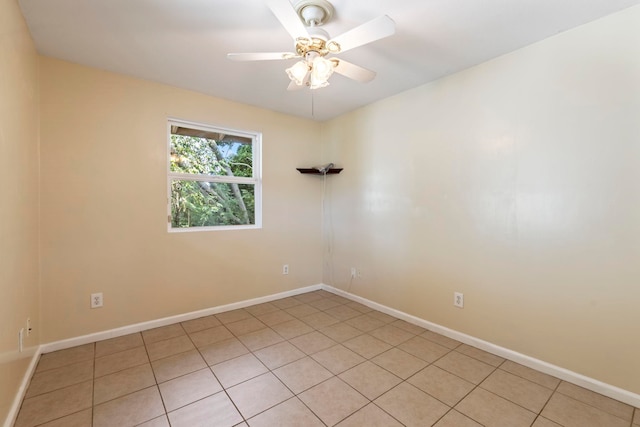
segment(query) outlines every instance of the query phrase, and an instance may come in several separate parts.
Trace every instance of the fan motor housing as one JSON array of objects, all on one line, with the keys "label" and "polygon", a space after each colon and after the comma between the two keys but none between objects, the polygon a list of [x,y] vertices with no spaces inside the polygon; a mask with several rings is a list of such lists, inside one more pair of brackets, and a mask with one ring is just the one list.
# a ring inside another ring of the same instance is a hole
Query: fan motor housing
[{"label": "fan motor housing", "polygon": [[301,19],[308,27],[320,26],[324,24],[329,20],[330,20],[334,13],[334,9],[331,3],[325,0],[301,0],[295,3],[294,8]]}]

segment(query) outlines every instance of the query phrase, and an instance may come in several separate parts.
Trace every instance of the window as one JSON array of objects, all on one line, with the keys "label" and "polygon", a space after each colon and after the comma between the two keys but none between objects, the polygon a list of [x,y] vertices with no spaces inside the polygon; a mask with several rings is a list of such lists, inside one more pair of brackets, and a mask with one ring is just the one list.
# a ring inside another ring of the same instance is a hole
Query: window
[{"label": "window", "polygon": [[259,228],[261,223],[260,134],[219,128],[172,120],[169,124],[169,170],[168,174],[169,208],[169,231],[251,228]]}]

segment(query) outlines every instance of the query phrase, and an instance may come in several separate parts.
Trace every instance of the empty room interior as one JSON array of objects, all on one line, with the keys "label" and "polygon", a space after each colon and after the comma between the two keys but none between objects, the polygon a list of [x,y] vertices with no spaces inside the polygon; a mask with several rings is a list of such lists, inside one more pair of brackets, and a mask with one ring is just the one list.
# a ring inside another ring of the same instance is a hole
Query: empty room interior
[{"label": "empty room interior", "polygon": [[0,421],[6,426],[251,426],[640,427],[640,96],[640,3],[630,0],[374,2],[270,0],[154,2],[55,0],[0,0]]}]

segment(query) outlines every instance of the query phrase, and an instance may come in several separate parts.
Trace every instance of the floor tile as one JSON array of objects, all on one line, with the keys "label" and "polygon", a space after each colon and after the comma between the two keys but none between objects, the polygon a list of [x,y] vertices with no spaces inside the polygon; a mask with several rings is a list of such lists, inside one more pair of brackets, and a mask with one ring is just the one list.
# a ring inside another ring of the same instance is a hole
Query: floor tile
[{"label": "floor tile", "polygon": [[284,339],[274,331],[270,328],[266,328],[261,330],[242,335],[238,337],[241,342],[251,351],[255,351],[260,349],[283,341]]},{"label": "floor tile", "polygon": [[579,401],[604,411],[620,418],[631,421],[634,413],[634,408],[623,403],[602,395],[585,389],[581,387],[562,381],[556,391]]},{"label": "floor tile", "polygon": [[25,396],[28,398],[93,379],[93,373],[94,365],[93,360],[88,360],[57,368],[35,373],[32,378]]},{"label": "floor tile", "polygon": [[36,368],[36,372],[40,372],[46,370],[53,369],[72,364],[83,361],[90,360],[94,358],[95,345],[93,343],[44,354],[40,356],[39,362]]},{"label": "floor tile", "polygon": [[156,418],[153,419],[138,425],[137,427],[170,427],[170,425],[168,419],[166,415],[163,415],[163,416]]},{"label": "floor tile", "polygon": [[472,383],[478,385],[490,374],[495,370],[495,368],[477,360],[453,351],[444,356],[433,364]]},{"label": "floor tile", "polygon": [[249,351],[236,337],[199,348],[201,354],[207,364],[211,366],[239,356],[249,353]]},{"label": "floor tile", "polygon": [[285,341],[259,350],[254,353],[255,356],[263,362],[269,369],[273,370],[294,361],[305,357],[304,353],[288,342]]},{"label": "floor tile", "polygon": [[365,361],[365,359],[342,345],[338,344],[338,345],[326,349],[312,355],[311,357],[330,371],[336,375],[341,373]]},{"label": "floor tile", "polygon": [[299,318],[307,316],[321,311],[307,304],[302,304],[284,310],[294,317]]},{"label": "floor tile", "polygon": [[450,408],[408,383],[404,382],[386,393],[374,401],[374,403],[405,425],[419,427],[431,426],[445,414]]},{"label": "floor tile", "polygon": [[344,305],[349,303],[353,301],[352,300],[336,294],[332,294],[332,295],[326,297],[340,303]]},{"label": "floor tile", "polygon": [[529,427],[535,420],[536,414],[481,388],[476,388],[455,407],[455,409],[470,418],[487,427]]},{"label": "floor tile", "polygon": [[231,427],[240,423],[244,420],[224,391],[216,394],[181,408],[175,411],[169,412],[168,416],[172,427]]},{"label": "floor tile", "polygon": [[331,427],[354,413],[369,403],[367,399],[337,377],[334,377],[302,393],[298,397],[326,424]]},{"label": "floor tile", "polygon": [[495,371],[481,383],[480,387],[489,391],[523,407],[535,413],[539,413],[547,402],[553,391],[537,384],[514,375],[499,369]]},{"label": "floor tile", "polygon": [[326,336],[316,331],[291,339],[290,342],[302,351],[309,355],[325,349],[337,344],[337,343]]},{"label": "floor tile", "polygon": [[232,387],[226,391],[242,415],[247,419],[252,417],[268,409],[293,397],[291,391],[275,376],[269,372]]},{"label": "floor tile", "polygon": [[371,361],[401,378],[405,380],[428,365],[426,362],[397,348],[393,348],[371,359]]},{"label": "floor tile", "polygon": [[275,370],[273,372],[287,387],[297,394],[302,392],[332,377],[333,374],[314,360],[309,357],[305,357]]},{"label": "floor tile", "polygon": [[150,361],[152,361],[175,355],[177,354],[186,352],[195,348],[195,347],[191,340],[187,335],[177,337],[148,344],[146,346]]},{"label": "floor tile", "polygon": [[136,333],[127,335],[96,342],[95,353],[95,357],[99,357],[138,347],[144,345],[141,333]]},{"label": "floor tile", "polygon": [[107,375],[96,379],[94,383],[93,399],[94,405],[106,402],[133,392],[141,390],[156,385],[156,380],[149,363],[135,367],[126,369],[113,374]]},{"label": "floor tile", "polygon": [[553,390],[559,385],[560,381],[559,379],[535,370],[516,363],[508,360],[500,366],[500,369],[508,372]]},{"label": "floor tile", "polygon": [[299,318],[304,322],[315,329],[319,329],[335,324],[339,322],[339,320],[323,312],[320,312]]},{"label": "floor tile", "polygon": [[274,330],[285,339],[291,339],[308,333],[313,331],[313,328],[298,319],[293,320],[284,322],[272,326],[273,331]]},{"label": "floor tile", "polygon": [[233,310],[216,314],[216,318],[222,323],[225,324],[235,322],[254,317],[250,313],[243,309],[236,309],[238,310]]},{"label": "floor tile", "polygon": [[408,322],[403,320],[398,319],[391,323],[390,324],[401,329],[405,330],[405,331],[413,333],[414,335],[418,335],[423,333],[427,330],[417,325]]},{"label": "floor tile", "polygon": [[322,295],[316,292],[310,292],[294,296],[295,299],[303,303],[308,303],[314,301],[321,300],[319,299],[325,298]]},{"label": "floor tile", "polygon": [[332,299],[327,298],[323,298],[323,299],[310,302],[308,304],[313,307],[319,310],[323,311],[336,307],[343,305],[341,302],[338,302]]},{"label": "floor tile", "polygon": [[89,381],[78,384],[30,398],[24,400],[14,427],[34,426],[51,421],[92,407],[92,395],[93,381]]},{"label": "floor tile", "polygon": [[214,373],[224,388],[228,388],[242,382],[260,375],[268,371],[268,369],[252,354],[247,354],[215,365],[211,367]]},{"label": "floor tile", "polygon": [[542,416],[565,427],[600,427],[604,426],[611,427],[629,427],[629,422],[582,402],[576,400],[561,393],[554,393],[542,412]]},{"label": "floor tile", "polygon": [[392,346],[384,342],[367,334],[364,334],[344,342],[343,345],[367,359],[374,357],[390,349]]},{"label": "floor tile", "polygon": [[195,350],[190,351],[152,362],[152,367],[158,383],[161,383],[172,379],[204,368],[207,366],[199,353]]},{"label": "floor tile", "polygon": [[430,363],[432,363],[450,352],[451,350],[447,348],[419,336],[416,336],[397,346],[404,351]]},{"label": "floor tile", "polygon": [[160,384],[159,388],[167,411],[172,411],[189,404],[222,391],[222,387],[208,367],[201,370],[188,374]]},{"label": "floor tile", "polygon": [[236,322],[228,323],[225,325],[227,329],[237,336],[243,335],[266,328],[267,326],[263,323],[254,317],[242,320]]},{"label": "floor tile", "polygon": [[187,333],[191,333],[203,330],[208,329],[221,325],[221,322],[213,315],[209,315],[211,316],[207,316],[194,319],[187,321],[181,323],[183,327]]},{"label": "floor tile", "polygon": [[278,405],[252,418],[248,422],[251,427],[271,427],[275,426],[282,427],[324,427],[325,425],[300,401],[297,397],[293,397]]},{"label": "floor tile", "polygon": [[245,310],[254,316],[258,316],[280,310],[278,307],[268,302],[265,303],[258,304],[248,307],[246,307]]},{"label": "floor tile", "polygon": [[373,363],[367,361],[339,375],[340,378],[366,397],[371,400],[375,399],[399,384],[402,380],[386,370]]},{"label": "floor tile", "polygon": [[42,424],[38,427],[92,427],[92,409],[85,409],[85,410],[60,418],[59,419]]},{"label": "floor tile", "polygon": [[364,332],[368,332],[381,327],[385,325],[384,322],[368,315],[369,314],[364,314],[353,318],[346,321],[346,323]]},{"label": "floor tile", "polygon": [[456,404],[472,391],[475,385],[443,370],[435,366],[431,365],[420,371],[407,380],[411,384],[444,403],[452,407]]},{"label": "floor tile", "polygon": [[393,322],[397,320],[397,318],[382,312],[375,310],[372,311],[367,313],[367,315],[381,321],[386,324]]},{"label": "floor tile", "polygon": [[481,425],[460,413],[454,410],[451,410],[434,425],[434,427],[484,427]]},{"label": "floor tile", "polygon": [[403,427],[400,423],[377,406],[371,403],[353,414],[338,424],[336,425],[339,427],[360,427],[364,426],[371,427]]},{"label": "floor tile", "polygon": [[203,330],[190,334],[190,337],[195,346],[199,348],[229,339],[234,338],[234,335],[224,326],[218,326]]},{"label": "floor tile", "polygon": [[301,302],[296,299],[292,297],[288,297],[282,299],[276,300],[271,302],[273,305],[281,309],[285,309],[290,308],[294,306],[302,304],[302,302]]},{"label": "floor tile", "polygon": [[539,416],[535,421],[532,426],[533,427],[562,427],[561,425],[547,419],[543,417]]},{"label": "floor tile", "polygon": [[370,332],[369,331],[369,335],[373,336],[393,346],[396,346],[406,341],[415,336],[415,335],[402,329],[397,328],[391,325],[386,325]]},{"label": "floor tile", "polygon": [[363,334],[364,333],[360,330],[344,323],[342,322],[321,329],[320,332],[337,342],[341,343],[348,340]]},{"label": "floor tile", "polygon": [[505,359],[495,355],[474,347],[464,344],[462,344],[456,348],[456,351],[495,367],[500,366],[505,360]]},{"label": "floor tile", "polygon": [[143,331],[142,334],[145,344],[149,344],[160,341],[166,340],[172,338],[178,337],[186,334],[185,330],[182,327],[179,323],[175,323],[177,324],[173,324],[161,327]]},{"label": "floor tile", "polygon": [[363,304],[355,302],[350,302],[345,305],[361,313],[365,313],[373,311],[374,310],[367,306]]},{"label": "floor tile", "polygon": [[341,305],[334,307],[327,310],[324,312],[341,321],[344,321],[356,317],[360,316],[362,313],[349,307],[345,305]]},{"label": "floor tile", "polygon": [[157,387],[154,386],[96,406],[94,408],[93,427],[133,426],[158,417],[164,414],[165,410]]},{"label": "floor tile", "polygon": [[295,318],[283,310],[279,309],[275,311],[257,316],[259,320],[268,326],[273,326],[282,323],[290,321],[295,319]]},{"label": "floor tile", "polygon": [[149,363],[149,360],[146,349],[143,345],[143,347],[138,347],[95,359],[94,374],[96,378],[116,372],[132,367],[144,364]]},{"label": "floor tile", "polygon": [[450,349],[454,349],[462,344],[460,342],[437,333],[428,330],[423,333],[420,336]]}]

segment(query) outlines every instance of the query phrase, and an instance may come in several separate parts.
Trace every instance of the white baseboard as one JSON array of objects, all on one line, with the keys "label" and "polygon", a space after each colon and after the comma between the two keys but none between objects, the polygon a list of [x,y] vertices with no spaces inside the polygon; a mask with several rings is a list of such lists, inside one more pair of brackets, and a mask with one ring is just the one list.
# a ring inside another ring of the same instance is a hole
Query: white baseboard
[{"label": "white baseboard", "polygon": [[15,421],[23,398],[38,361],[41,354],[142,331],[232,310],[246,307],[304,293],[322,289],[360,303],[372,308],[432,331],[507,359],[582,387],[636,407],[640,407],[640,395],[631,392],[517,352],[402,312],[334,287],[324,284],[319,284],[271,295],[155,320],[145,322],[59,341],[44,344],[35,348],[32,358],[3,427],[11,427]]},{"label": "white baseboard", "polygon": [[308,292],[322,289],[322,285],[318,284],[257,298],[196,311],[149,321],[139,323],[118,328],[99,332],[63,340],[44,344],[41,347],[41,353],[46,353],[116,337],[126,335],[193,319],[223,312],[242,308]]},{"label": "white baseboard", "polygon": [[546,362],[474,337],[419,318],[350,293],[346,291],[323,284],[322,289],[349,299],[416,325],[488,352],[552,376],[638,408],[640,408],[640,395]]},{"label": "white baseboard", "polygon": [[31,359],[28,367],[24,374],[19,388],[10,408],[4,423],[4,427],[12,427],[14,424],[18,415],[21,404],[24,397],[30,381],[37,365],[41,352],[42,346],[36,346],[25,350],[31,352],[32,352]]},{"label": "white baseboard", "polygon": [[18,392],[15,397],[4,424],[4,427],[12,427],[18,414],[20,406],[41,354],[47,353],[120,336],[194,319],[214,314],[246,307],[322,289],[322,284],[317,284],[280,293],[220,306],[135,324],[72,338],[44,344],[31,349],[34,353],[28,368],[24,375]]}]

